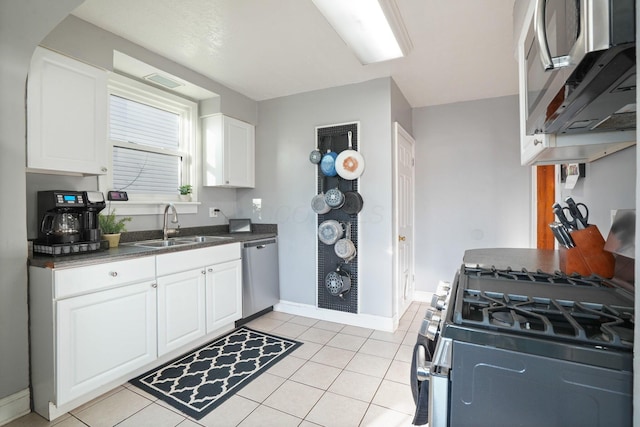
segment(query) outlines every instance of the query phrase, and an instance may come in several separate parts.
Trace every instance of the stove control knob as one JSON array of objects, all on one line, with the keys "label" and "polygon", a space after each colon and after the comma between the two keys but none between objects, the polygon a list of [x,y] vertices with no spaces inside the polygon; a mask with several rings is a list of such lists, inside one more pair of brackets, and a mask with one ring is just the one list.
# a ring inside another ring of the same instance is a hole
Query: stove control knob
[{"label": "stove control knob", "polygon": [[426,319],[423,319],[418,332],[420,336],[427,337],[427,331],[429,326],[430,320],[425,318]]},{"label": "stove control knob", "polygon": [[430,320],[437,311],[433,308],[429,307],[425,313],[424,319],[426,320]]},{"label": "stove control knob", "polygon": [[425,336],[430,340],[434,340],[439,328],[440,321],[440,317],[438,314],[434,314],[434,315],[427,326],[426,332]]},{"label": "stove control knob", "polygon": [[440,295],[444,295],[448,294],[451,288],[450,283],[441,281],[438,286],[436,293]]},{"label": "stove control knob", "polygon": [[434,294],[432,298],[431,305],[434,309],[441,310],[445,307],[446,303],[446,295],[440,295]]}]

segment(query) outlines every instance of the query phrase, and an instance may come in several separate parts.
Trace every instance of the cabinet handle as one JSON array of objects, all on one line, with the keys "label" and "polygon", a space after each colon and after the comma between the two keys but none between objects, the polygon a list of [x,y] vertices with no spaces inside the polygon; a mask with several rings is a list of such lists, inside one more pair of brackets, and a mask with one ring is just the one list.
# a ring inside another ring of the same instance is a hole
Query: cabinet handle
[{"label": "cabinet handle", "polygon": [[206,274],[206,272],[207,271],[203,270],[202,269],[201,274]]},{"label": "cabinet handle", "polygon": [[534,139],[534,143],[533,141],[534,146],[538,145],[543,144],[543,141],[538,139]]},{"label": "cabinet handle", "polygon": [[406,239],[406,237],[404,236],[399,236],[399,241],[405,241]]},{"label": "cabinet handle", "polygon": [[108,274],[113,277],[117,277],[118,274],[117,271],[113,271]]},{"label": "cabinet handle", "polygon": [[103,166],[102,168],[101,166],[101,172],[105,172],[105,174],[108,170],[107,168]]},{"label": "cabinet handle", "polygon": [[213,272],[213,270],[214,269],[210,268],[209,267],[208,272]]},{"label": "cabinet handle", "polygon": [[152,283],[151,286],[153,288],[157,288],[157,283]]}]

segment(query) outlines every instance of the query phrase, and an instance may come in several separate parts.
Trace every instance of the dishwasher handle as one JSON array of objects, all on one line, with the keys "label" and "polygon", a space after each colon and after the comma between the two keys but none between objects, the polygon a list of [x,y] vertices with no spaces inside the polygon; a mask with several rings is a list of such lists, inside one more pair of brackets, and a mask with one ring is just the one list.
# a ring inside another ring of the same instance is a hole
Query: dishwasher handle
[{"label": "dishwasher handle", "polygon": [[267,247],[267,245],[274,244],[278,241],[275,239],[267,239],[269,240],[250,241],[243,244],[243,248],[249,248],[254,247],[258,249],[263,249]]}]

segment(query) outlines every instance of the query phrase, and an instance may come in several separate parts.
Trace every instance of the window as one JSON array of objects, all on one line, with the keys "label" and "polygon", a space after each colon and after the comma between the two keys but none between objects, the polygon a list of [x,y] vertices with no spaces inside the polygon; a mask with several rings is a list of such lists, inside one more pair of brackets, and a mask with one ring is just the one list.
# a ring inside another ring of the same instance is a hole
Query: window
[{"label": "window", "polygon": [[109,86],[109,138],[111,145],[111,166],[106,185],[107,189],[127,191],[130,201],[142,203],[163,203],[178,200],[178,186],[191,183],[195,189],[196,132],[197,105],[193,102],[119,75],[112,75]]}]

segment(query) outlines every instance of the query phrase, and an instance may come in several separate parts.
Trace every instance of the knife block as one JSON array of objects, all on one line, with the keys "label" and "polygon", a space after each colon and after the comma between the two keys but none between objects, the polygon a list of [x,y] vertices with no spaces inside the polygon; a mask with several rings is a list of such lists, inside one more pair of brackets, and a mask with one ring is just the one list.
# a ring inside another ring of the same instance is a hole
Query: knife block
[{"label": "knife block", "polygon": [[613,254],[604,250],[605,240],[595,225],[590,225],[586,228],[581,230],[574,230],[570,234],[575,244],[575,248],[570,248],[560,247],[560,268],[565,274],[569,274],[577,273],[584,276],[595,274],[604,278],[610,278],[614,275],[615,260]]}]

